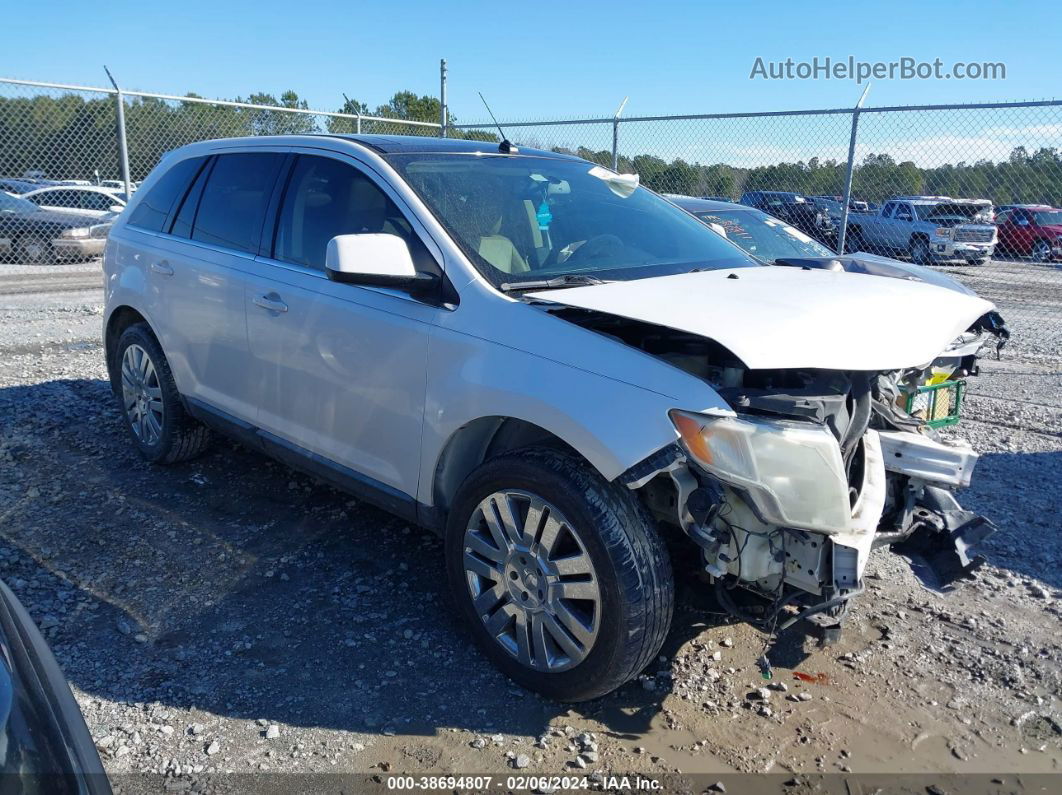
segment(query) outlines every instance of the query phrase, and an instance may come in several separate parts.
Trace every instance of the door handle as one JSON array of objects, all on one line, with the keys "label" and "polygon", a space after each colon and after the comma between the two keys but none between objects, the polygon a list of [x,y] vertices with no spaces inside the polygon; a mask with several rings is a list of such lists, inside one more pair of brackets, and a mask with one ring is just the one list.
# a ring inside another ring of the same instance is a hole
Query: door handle
[{"label": "door handle", "polygon": [[273,292],[267,294],[254,297],[253,302],[256,306],[269,311],[281,313],[289,311],[286,303],[281,300],[279,295]]},{"label": "door handle", "polygon": [[159,262],[154,262],[149,266],[153,272],[166,276],[172,276],[174,273],[174,268],[166,261],[164,260]]}]

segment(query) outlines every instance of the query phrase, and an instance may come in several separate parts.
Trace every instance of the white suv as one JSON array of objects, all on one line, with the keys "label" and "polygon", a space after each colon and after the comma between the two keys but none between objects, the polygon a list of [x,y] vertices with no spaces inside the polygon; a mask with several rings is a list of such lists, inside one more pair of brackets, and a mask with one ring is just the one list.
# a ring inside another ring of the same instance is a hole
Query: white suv
[{"label": "white suv", "polygon": [[636,676],[659,650],[671,620],[674,587],[665,535],[672,535],[674,551],[698,555],[725,608],[772,631],[806,618],[837,624],[849,598],[860,592],[868,554],[874,545],[916,538],[955,574],[976,562],[969,547],[992,529],[986,521],[960,509],[950,491],[968,483],[976,455],[968,448],[935,442],[922,417],[903,410],[904,399],[931,375],[964,374],[995,315],[982,299],[920,282],[819,269],[762,266],[712,229],[626,176],[574,157],[492,143],[405,137],[320,135],[207,141],[169,153],[140,188],[111,231],[105,253],[107,365],[134,443],[150,462],[178,462],[202,452],[215,428],[445,536],[443,567],[457,606],[485,653],[517,682],[561,700],[601,696]]}]

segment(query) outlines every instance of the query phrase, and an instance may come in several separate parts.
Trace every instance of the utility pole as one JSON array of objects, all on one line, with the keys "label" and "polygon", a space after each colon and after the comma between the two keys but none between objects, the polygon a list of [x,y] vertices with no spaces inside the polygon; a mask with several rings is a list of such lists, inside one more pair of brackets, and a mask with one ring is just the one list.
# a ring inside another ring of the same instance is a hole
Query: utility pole
[{"label": "utility pole", "polygon": [[447,63],[445,59],[440,59],[440,137],[444,138],[447,137],[447,127],[448,119],[446,90],[447,74]]},{"label": "utility pole", "polygon": [[614,114],[613,123],[612,158],[612,170],[618,172],[618,133],[620,120],[620,116],[624,109],[630,97],[625,97]]}]

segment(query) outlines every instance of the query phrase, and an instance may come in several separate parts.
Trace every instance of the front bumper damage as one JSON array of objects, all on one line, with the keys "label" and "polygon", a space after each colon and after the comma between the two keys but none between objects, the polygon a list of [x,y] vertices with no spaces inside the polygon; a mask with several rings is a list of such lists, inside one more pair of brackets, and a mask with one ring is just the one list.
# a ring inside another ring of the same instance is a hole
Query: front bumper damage
[{"label": "front bumper damage", "polygon": [[858,492],[851,504],[849,523],[842,529],[795,528],[772,523],[757,507],[757,503],[743,487],[723,481],[700,466],[680,443],[673,444],[625,473],[621,480],[631,489],[643,489],[649,505],[659,516],[671,512],[672,519],[701,550],[704,568],[714,583],[719,603],[731,613],[774,634],[806,620],[827,643],[837,638],[849,600],[864,591],[863,577],[872,549],[887,546],[912,558],[912,562],[929,576],[922,577],[938,587],[969,574],[983,562],[976,547],[996,530],[988,520],[960,507],[951,490],[969,485],[978,455],[964,443],[946,444],[915,432],[878,430],[867,427],[860,441],[859,482],[842,485]]}]

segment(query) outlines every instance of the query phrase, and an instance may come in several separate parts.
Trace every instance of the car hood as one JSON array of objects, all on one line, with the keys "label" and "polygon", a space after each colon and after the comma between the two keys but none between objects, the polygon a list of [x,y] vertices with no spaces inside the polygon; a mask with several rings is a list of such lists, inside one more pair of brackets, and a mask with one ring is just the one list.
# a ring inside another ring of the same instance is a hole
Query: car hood
[{"label": "car hood", "polygon": [[977,295],[974,291],[954,278],[927,267],[865,252],[860,252],[841,256],[802,258],[785,258],[774,262],[777,266],[811,267],[835,271],[844,271],[882,277],[897,278],[923,282],[959,292],[968,295]]},{"label": "car hood", "polygon": [[709,338],[728,348],[751,369],[810,368],[871,371],[900,369],[929,363],[980,317],[994,308],[992,304],[980,298],[920,282],[886,278],[868,278],[863,274],[778,267],[717,270],[528,293],[526,297],[623,317]]}]

